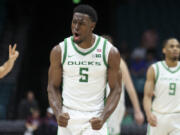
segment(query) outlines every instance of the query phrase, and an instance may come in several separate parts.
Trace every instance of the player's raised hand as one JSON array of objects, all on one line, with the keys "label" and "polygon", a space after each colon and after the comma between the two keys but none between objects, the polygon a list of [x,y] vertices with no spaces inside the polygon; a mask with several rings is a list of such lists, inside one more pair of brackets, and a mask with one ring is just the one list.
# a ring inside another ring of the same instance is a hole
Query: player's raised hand
[{"label": "player's raised hand", "polygon": [[100,130],[102,128],[103,124],[103,120],[101,118],[93,117],[94,118],[90,119],[89,123],[90,121],[91,125],[92,129],[96,130]]},{"label": "player's raised hand", "polygon": [[144,121],[144,116],[142,112],[140,111],[134,113],[134,117],[136,121],[136,122],[138,125],[142,125]]},{"label": "player's raised hand", "polygon": [[147,120],[150,125],[154,127],[158,126],[157,125],[157,120],[156,116],[152,113],[151,113],[147,115]]},{"label": "player's raised hand", "polygon": [[68,123],[68,121],[70,118],[69,114],[67,113],[60,113],[57,119],[58,125],[62,127],[67,127]]},{"label": "player's raised hand", "polygon": [[18,58],[19,54],[20,53],[16,50],[16,46],[18,45],[14,44],[13,48],[10,44],[9,47],[9,60],[12,60],[13,62]]}]

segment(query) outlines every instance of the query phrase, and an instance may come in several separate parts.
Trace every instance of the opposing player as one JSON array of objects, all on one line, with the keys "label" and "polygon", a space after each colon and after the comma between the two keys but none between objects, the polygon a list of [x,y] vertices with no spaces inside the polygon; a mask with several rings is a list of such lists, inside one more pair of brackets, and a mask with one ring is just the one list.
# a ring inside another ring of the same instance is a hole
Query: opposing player
[{"label": "opposing player", "polygon": [[[147,135],[180,135],[180,90],[179,92],[180,86],[180,64],[178,60],[179,59],[180,49],[180,44],[178,40],[174,38],[170,38],[164,42],[162,51],[165,56],[165,60],[161,61],[158,62],[149,67],[148,71],[147,72],[147,78],[145,83],[144,96],[143,102],[144,104],[144,110],[145,110],[148,122],[149,123],[147,131]],[[153,96],[154,98],[152,102],[152,100]]]},{"label": "opposing player", "polygon": [[13,49],[11,45],[9,45],[9,59],[1,66],[0,67],[0,78],[2,78],[8,74],[12,69],[14,65],[15,60],[18,58],[19,54],[19,53],[16,49],[16,43],[13,47]]},{"label": "opposing player", "polygon": [[[105,123],[107,119],[114,110],[117,105],[120,98],[121,88],[121,73],[119,68],[120,60],[120,55],[118,51],[112,44],[102,37],[97,35],[93,33],[93,31],[97,22],[97,13],[91,6],[87,5],[79,5],[74,9],[72,23],[71,28],[73,36],[67,38],[62,42],[58,45],[53,48],[51,52],[50,59],[50,63],[48,79],[48,94],[49,102],[56,116],[59,127],[58,132],[59,135],[107,135],[107,127]],[[106,104],[104,106],[105,90],[107,80],[110,86],[110,93],[106,100]],[[59,89],[61,85],[62,82],[62,94]]]},{"label": "opposing player", "polygon": [[[118,104],[116,108],[109,118],[108,119],[107,125],[109,130],[110,135],[116,135],[120,134],[120,125],[124,116],[125,110],[125,101],[124,88],[124,84],[125,86],[127,91],[133,105],[134,111],[134,117],[138,125],[142,125],[144,121],[144,116],[140,108],[139,102],[138,99],[136,92],[136,91],[132,82],[127,65],[126,65],[125,61],[121,58],[120,69],[122,73],[122,91],[120,99]],[[111,36],[107,35],[101,35],[105,38],[113,44],[113,40],[112,40]]]}]

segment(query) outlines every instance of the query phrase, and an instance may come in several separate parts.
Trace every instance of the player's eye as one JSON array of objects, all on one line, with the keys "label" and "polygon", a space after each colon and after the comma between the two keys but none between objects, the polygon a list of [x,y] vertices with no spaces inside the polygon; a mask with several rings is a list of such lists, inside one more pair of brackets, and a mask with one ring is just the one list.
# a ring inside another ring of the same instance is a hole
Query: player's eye
[{"label": "player's eye", "polygon": [[73,20],[72,23],[75,24],[77,23],[77,20]]},{"label": "player's eye", "polygon": [[174,45],[172,44],[170,44],[170,48],[174,48]]}]

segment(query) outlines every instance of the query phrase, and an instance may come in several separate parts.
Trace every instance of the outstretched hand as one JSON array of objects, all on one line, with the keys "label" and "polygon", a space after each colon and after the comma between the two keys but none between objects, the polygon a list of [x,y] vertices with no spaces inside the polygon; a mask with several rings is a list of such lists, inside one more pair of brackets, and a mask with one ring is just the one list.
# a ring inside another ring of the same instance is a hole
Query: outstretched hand
[{"label": "outstretched hand", "polygon": [[9,48],[9,60],[12,60],[13,62],[18,58],[19,54],[20,53],[16,50],[16,46],[18,45],[14,44],[13,48],[10,43]]}]

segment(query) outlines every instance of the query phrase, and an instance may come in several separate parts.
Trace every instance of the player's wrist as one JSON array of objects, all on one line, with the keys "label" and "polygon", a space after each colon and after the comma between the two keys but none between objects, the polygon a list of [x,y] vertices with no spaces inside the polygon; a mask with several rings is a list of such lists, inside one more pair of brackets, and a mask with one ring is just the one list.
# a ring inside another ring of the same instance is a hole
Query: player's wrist
[{"label": "player's wrist", "polygon": [[137,114],[141,113],[143,112],[139,109],[135,109],[134,113]]},{"label": "player's wrist", "polygon": [[105,123],[106,119],[104,115],[102,115],[98,118],[102,120],[103,124]]},{"label": "player's wrist", "polygon": [[15,60],[11,58],[9,58],[7,62],[10,66],[11,65],[14,64]]},{"label": "player's wrist", "polygon": [[12,57],[11,56],[8,60],[9,63],[14,63],[16,59]]},{"label": "player's wrist", "polygon": [[147,111],[146,114],[147,117],[150,117],[152,113],[151,111]]}]

